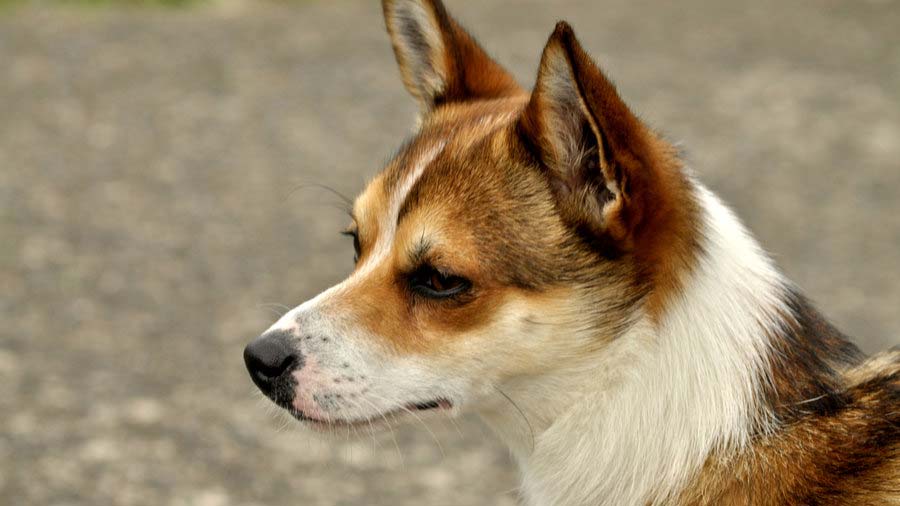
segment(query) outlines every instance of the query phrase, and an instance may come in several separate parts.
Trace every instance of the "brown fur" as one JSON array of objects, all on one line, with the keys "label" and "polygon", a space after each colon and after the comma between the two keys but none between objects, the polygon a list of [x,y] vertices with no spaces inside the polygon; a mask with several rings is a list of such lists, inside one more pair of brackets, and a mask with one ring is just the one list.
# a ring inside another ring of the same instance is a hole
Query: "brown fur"
[{"label": "brown fur", "polygon": [[[670,293],[678,289],[681,276],[689,270],[696,255],[698,211],[688,183],[674,149],[640,121],[623,102],[612,83],[592,61],[583,49],[568,24],[559,22],[545,49],[535,90],[520,123],[524,136],[532,141],[545,165],[551,168],[552,176],[562,181],[555,185],[561,205],[561,212],[568,223],[587,235],[592,243],[609,254],[629,253],[634,255],[638,268],[652,288],[649,310],[656,315]],[[552,58],[565,58],[579,92],[584,123],[575,127],[592,132],[582,142],[593,144],[591,161],[577,170],[559,166],[561,157],[548,139],[560,125],[548,120],[548,110],[555,107],[546,80],[551,79]],[[604,208],[607,186],[611,181],[617,189],[620,196]]]},{"label": "brown fur", "polygon": [[810,399],[808,412],[801,402],[794,406],[791,420],[780,423],[775,431],[757,436],[750,447],[736,455],[720,455],[712,457],[695,481],[675,503],[680,506],[719,505],[800,506],[886,506],[900,503],[900,349],[873,357],[834,379],[840,383],[819,395],[838,398],[828,401],[829,407],[823,411],[819,398]]},{"label": "brown fur", "polygon": [[[619,327],[629,320],[620,311],[633,308],[645,292],[619,264],[603,260],[558,216],[555,199],[544,176],[531,163],[514,132],[514,121],[526,103],[521,97],[440,106],[425,121],[419,135],[407,144],[358,200],[355,211],[361,248],[360,261],[364,262],[373,246],[371,238],[377,235],[378,217],[386,212],[386,196],[398,186],[425,147],[443,138],[448,145],[410,189],[400,210],[396,238],[392,246],[391,264],[370,275],[364,283],[355,287],[349,310],[375,335],[390,337],[390,345],[400,353],[437,353],[456,335],[484,324],[502,300],[511,296],[540,297],[542,293],[575,284],[617,291],[622,301],[621,308],[611,308],[594,324]],[[401,280],[424,260],[470,279],[475,289],[463,299],[447,305],[416,301]],[[448,243],[431,245],[425,258],[419,257],[419,242],[423,225],[444,230]],[[440,342],[428,341],[427,335],[442,335]],[[507,119],[497,122],[483,121],[491,117]]]},{"label": "brown fur", "polygon": [[[546,45],[533,95],[525,93],[434,0],[421,2],[438,27],[443,45],[424,65],[439,77],[436,88],[420,81],[408,52],[425,43],[388,13],[396,2],[385,0],[385,12],[405,84],[425,107],[421,129],[360,198],[355,209],[364,261],[389,198],[427,147],[443,141],[446,147],[410,189],[401,208],[390,261],[356,290],[349,311],[399,353],[437,353],[464,332],[486,325],[505,300],[516,297],[539,301],[550,293],[581,300],[604,300],[589,317],[601,341],[615,339],[629,324],[631,314],[642,305],[651,315],[660,315],[699,256],[699,211],[690,183],[672,147],[639,120],[622,101],[611,82],[590,59],[567,24],[560,23]],[[789,314],[783,314],[783,328],[773,330],[772,376],[761,403],[771,418],[761,425],[749,446],[735,453],[715,453],[681,496],[670,500],[676,505],[900,505],[900,350],[862,362],[860,353],[797,293],[787,293]],[[474,291],[450,303],[421,302],[411,297],[403,280],[423,260],[471,279]],[[443,230],[442,244],[420,244],[424,224]],[[567,104],[556,88],[558,79],[572,79],[578,92]]]}]

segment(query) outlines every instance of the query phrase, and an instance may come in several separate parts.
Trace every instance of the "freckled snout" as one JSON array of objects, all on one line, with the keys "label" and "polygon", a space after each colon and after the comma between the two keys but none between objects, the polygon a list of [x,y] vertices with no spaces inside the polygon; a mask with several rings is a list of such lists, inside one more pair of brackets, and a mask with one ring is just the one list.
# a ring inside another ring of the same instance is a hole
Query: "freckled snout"
[{"label": "freckled snout", "polygon": [[289,402],[293,396],[293,387],[294,381],[289,373],[303,367],[303,357],[292,343],[292,337],[288,332],[268,332],[257,338],[247,345],[244,351],[244,359],[252,380],[263,393],[277,402],[282,403]]}]

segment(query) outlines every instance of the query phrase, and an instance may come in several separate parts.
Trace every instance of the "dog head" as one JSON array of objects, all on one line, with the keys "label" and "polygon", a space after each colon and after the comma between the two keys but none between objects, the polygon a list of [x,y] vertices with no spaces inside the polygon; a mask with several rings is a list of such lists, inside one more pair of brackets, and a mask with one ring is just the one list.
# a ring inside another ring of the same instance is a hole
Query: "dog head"
[{"label": "dog head", "polygon": [[422,106],[418,129],[356,200],[346,234],[353,238],[357,267],[347,279],[287,313],[244,351],[253,381],[274,401],[316,429],[345,425],[384,426],[416,412],[476,410],[497,400],[500,386],[511,379],[542,375],[600,352],[641,314],[655,311],[677,284],[678,274],[690,257],[688,188],[672,149],[636,118],[616,93],[615,88],[586,54],[568,25],[560,22],[544,48],[534,92],[528,93],[451,18],[438,0],[383,0],[386,23],[406,87]]}]

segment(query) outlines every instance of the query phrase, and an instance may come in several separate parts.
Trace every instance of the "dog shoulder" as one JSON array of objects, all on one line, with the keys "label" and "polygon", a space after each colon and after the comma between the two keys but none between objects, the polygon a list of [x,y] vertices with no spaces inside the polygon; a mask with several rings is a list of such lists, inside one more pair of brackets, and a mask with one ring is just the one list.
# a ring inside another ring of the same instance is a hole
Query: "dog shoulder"
[{"label": "dog shoulder", "polygon": [[852,388],[865,384],[874,380],[886,381],[885,387],[890,388],[891,386],[896,389],[900,380],[900,346],[896,346],[891,349],[872,356],[857,366],[846,371],[845,376],[848,385]]},{"label": "dog shoulder", "polygon": [[900,347],[873,356],[843,372],[844,387],[830,395],[835,395],[834,410],[809,410],[771,433],[759,435],[749,447],[736,454],[721,454],[711,457],[693,483],[674,503],[679,506],[718,504],[782,506],[820,505],[825,506],[878,506],[900,505]]},{"label": "dog shoulder", "polygon": [[819,413],[798,420],[785,431],[788,436],[772,446],[771,450],[786,451],[794,456],[784,463],[785,477],[796,483],[805,483],[792,492],[784,491],[784,496],[793,499],[786,504],[858,505],[900,505],[900,346],[871,357],[843,373],[845,389],[835,394],[840,398],[840,407],[830,413]]},{"label": "dog shoulder", "polygon": [[[840,456],[847,456],[847,465],[837,467],[845,472],[838,479],[846,478],[846,482],[855,485],[849,491],[852,497],[858,498],[857,504],[900,504],[900,346],[871,357],[846,373],[848,405],[840,417],[832,423],[839,424],[831,431],[837,435],[846,434],[836,440],[845,444],[834,453]],[[822,420],[826,425],[830,421]]]}]

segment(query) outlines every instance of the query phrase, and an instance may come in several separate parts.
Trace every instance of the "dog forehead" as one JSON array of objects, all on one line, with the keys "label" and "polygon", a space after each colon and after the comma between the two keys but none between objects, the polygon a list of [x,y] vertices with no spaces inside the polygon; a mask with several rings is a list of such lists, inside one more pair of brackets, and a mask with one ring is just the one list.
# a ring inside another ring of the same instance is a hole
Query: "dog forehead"
[{"label": "dog forehead", "polygon": [[[559,214],[546,175],[536,166],[517,136],[515,125],[525,101],[508,100],[501,104],[476,104],[440,108],[423,121],[418,132],[410,138],[355,202],[354,212],[360,231],[364,254],[359,272],[364,273],[393,260],[412,258],[401,253],[414,251],[423,240],[436,248],[437,254],[469,273],[477,271],[499,285],[532,288],[556,283],[561,278],[578,279],[580,262],[587,255],[581,243],[568,231]],[[571,265],[560,265],[559,258],[570,260]],[[477,268],[470,265],[469,258],[477,258]]]},{"label": "dog forehead", "polygon": [[430,146],[440,143],[444,145],[441,156],[433,162],[449,161],[466,157],[475,146],[502,127],[511,123],[518,115],[526,101],[519,99],[498,99],[477,102],[448,105],[437,109],[422,119],[419,130],[400,150],[385,171],[387,185],[391,189],[410,172],[414,171],[418,161],[423,153],[428,152]]},{"label": "dog forehead", "polygon": [[[354,206],[357,218],[367,215],[373,220],[384,220],[392,213],[404,215],[419,199],[423,190],[444,186],[441,192],[443,199],[458,197],[463,189],[472,189],[471,179],[480,176],[482,185],[488,182],[484,175],[484,171],[503,168],[492,162],[506,150],[505,136],[496,135],[504,126],[508,126],[520,113],[526,101],[521,97],[510,98],[444,106],[434,111],[423,119],[417,132],[403,144],[381,172],[367,187]],[[426,181],[430,184],[419,184]]]}]

